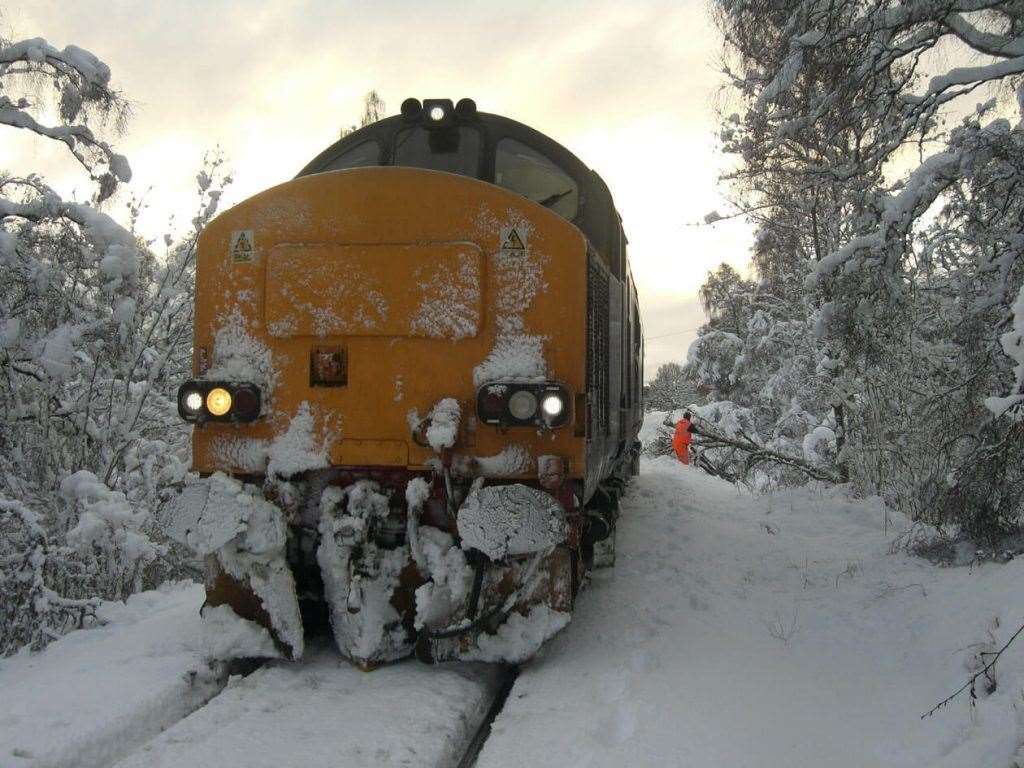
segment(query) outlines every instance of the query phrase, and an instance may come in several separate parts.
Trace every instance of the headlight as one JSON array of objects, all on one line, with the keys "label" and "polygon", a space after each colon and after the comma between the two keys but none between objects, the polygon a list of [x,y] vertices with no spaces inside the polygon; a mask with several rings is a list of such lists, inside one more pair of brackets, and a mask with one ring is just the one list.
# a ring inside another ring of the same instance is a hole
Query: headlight
[{"label": "headlight", "polygon": [[178,392],[178,411],[183,420],[193,423],[201,423],[206,421],[249,422],[256,420],[260,416],[262,402],[259,388],[253,384],[241,382],[220,382],[197,380],[190,380],[181,385]]},{"label": "headlight", "polygon": [[554,393],[549,393],[544,396],[542,403],[542,409],[545,416],[550,418],[554,418],[559,416],[565,408],[565,404],[560,394]]},{"label": "headlight", "polygon": [[564,386],[555,382],[532,383],[494,382],[481,387],[477,395],[477,417],[483,423],[501,427],[516,426],[532,426],[551,428],[562,426],[570,420],[570,393]]},{"label": "headlight", "polygon": [[530,420],[535,414],[537,410],[537,398],[533,393],[527,390],[519,390],[509,398],[508,405],[508,409],[513,418],[522,421]]},{"label": "headlight", "polygon": [[192,413],[198,413],[203,409],[204,399],[200,391],[193,390],[188,392],[184,395],[183,402],[186,409]]},{"label": "headlight", "polygon": [[213,416],[224,416],[230,411],[232,403],[232,398],[230,392],[221,387],[215,387],[207,394],[206,401],[207,408]]}]

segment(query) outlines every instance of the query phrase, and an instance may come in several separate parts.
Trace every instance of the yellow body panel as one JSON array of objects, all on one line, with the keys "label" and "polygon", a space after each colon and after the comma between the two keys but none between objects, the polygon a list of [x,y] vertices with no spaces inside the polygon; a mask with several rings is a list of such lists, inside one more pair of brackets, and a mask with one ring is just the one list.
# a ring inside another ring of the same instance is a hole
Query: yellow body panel
[{"label": "yellow body panel", "polygon": [[[534,477],[536,456],[553,453],[569,460],[571,477],[584,475],[585,438],[577,427],[587,415],[577,412],[566,426],[554,430],[514,427],[505,431],[475,422],[476,392],[488,371],[515,370],[529,374],[531,344],[542,351],[544,378],[561,382],[574,395],[585,391],[587,271],[585,239],[575,227],[540,206],[490,184],[455,175],[407,168],[376,167],[309,175],[275,187],[236,206],[210,222],[199,243],[195,318],[196,376],[212,378],[199,369],[205,354],[216,372],[236,370],[224,350],[243,348],[266,377],[264,417],[251,424],[206,423],[193,430],[193,466],[197,471],[261,472],[256,456],[284,432],[305,402],[313,416],[317,433],[333,465],[424,468],[435,452],[412,441],[410,412],[424,419],[438,400],[454,396],[462,407],[462,430],[454,453],[488,458],[518,445],[534,460],[512,476]],[[310,355],[314,348],[343,348],[347,359],[347,385],[334,387],[310,386]]]},{"label": "yellow body panel", "polygon": [[[296,337],[377,336],[398,337],[459,338],[476,335],[481,323],[482,252],[475,243],[436,243],[417,245],[276,245],[267,255],[267,274],[274,277],[266,282],[265,320],[268,334],[283,338]],[[451,278],[451,284],[445,285],[433,278],[439,273]]]}]

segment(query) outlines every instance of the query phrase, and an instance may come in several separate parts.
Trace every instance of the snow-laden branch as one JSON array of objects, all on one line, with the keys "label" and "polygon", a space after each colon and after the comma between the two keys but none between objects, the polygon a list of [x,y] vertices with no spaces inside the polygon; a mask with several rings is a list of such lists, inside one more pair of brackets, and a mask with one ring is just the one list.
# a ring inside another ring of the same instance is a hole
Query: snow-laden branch
[{"label": "snow-laden branch", "polygon": [[[926,93],[921,97],[909,95],[904,98],[910,103],[922,103],[928,99],[944,93],[958,86],[971,86],[976,87],[987,82],[1004,79],[1024,72],[1024,55],[982,66],[955,68],[944,74],[931,79]],[[962,92],[955,92],[957,97]],[[1024,46],[1024,39],[1021,40],[1022,46]]]},{"label": "snow-laden branch", "polygon": [[756,103],[756,108],[763,108],[769,103],[773,102],[791,89],[799,74],[803,63],[803,44],[796,43],[794,51],[786,58],[775,77],[761,90]]},{"label": "snow-laden branch", "polygon": [[100,183],[100,200],[110,196],[118,183],[130,181],[130,167],[125,157],[115,152],[109,144],[97,138],[87,125],[73,122],[82,112],[83,104],[99,104],[104,111],[121,102],[116,94],[109,90],[110,70],[98,57],[72,44],[60,51],[40,37],[0,47],[0,77],[29,73],[41,73],[50,76],[61,93],[60,113],[65,124],[50,127],[41,123],[28,111],[32,106],[26,98],[12,99],[6,96],[0,97],[0,124],[30,131],[40,136],[64,143],[91,178]]},{"label": "snow-laden branch", "polygon": [[39,194],[28,202],[18,202],[0,197],[0,219],[24,219],[37,222],[62,218],[68,219],[81,227],[91,245],[101,252],[107,252],[113,245],[136,250],[137,244],[133,235],[108,215],[88,205],[65,201],[53,190],[35,179],[6,179],[5,185],[24,185]]},{"label": "snow-laden branch", "polygon": [[[793,40],[822,47],[842,44],[853,38],[865,36],[880,40],[901,30],[937,20],[945,21],[961,14],[993,9],[1005,4],[1005,0],[912,0],[911,2],[898,4],[884,11],[869,10],[847,26],[838,28],[826,33],[812,29],[793,36]],[[823,23],[830,21],[830,15],[826,11]]]},{"label": "snow-laden branch", "polygon": [[37,64],[47,64],[72,70],[78,73],[88,85],[106,88],[110,82],[111,74],[110,68],[92,53],[74,45],[69,45],[60,51],[42,38],[33,38],[11,44],[0,49],[0,65],[8,65],[21,61]]},{"label": "snow-laden branch", "polygon": [[89,158],[83,148],[90,149],[105,162],[110,171],[119,182],[128,182],[131,178],[130,166],[124,156],[113,151],[109,144],[97,139],[86,125],[54,126],[41,125],[25,108],[29,105],[23,98],[16,103],[4,95],[0,100],[0,124],[28,130],[39,135],[59,141],[67,145],[73,155],[85,169],[92,172],[96,164],[95,158]]},{"label": "snow-laden branch", "polygon": [[944,19],[944,24],[959,38],[966,44],[978,51],[995,57],[1015,57],[1024,56],[1024,38],[1014,38],[986,32],[977,28],[961,15],[957,14],[951,14]]},{"label": "snow-laden branch", "polygon": [[[812,3],[798,3],[789,21],[794,29],[803,30],[788,37],[790,52],[780,63],[769,69],[767,82],[762,81],[753,108],[762,111],[793,89],[810,61],[828,60],[837,55],[842,59],[849,55],[843,49],[855,41],[862,50],[860,57],[852,74],[860,90],[882,88],[877,96],[886,102],[897,96],[906,109],[900,111],[900,121],[912,128],[931,110],[968,93],[982,84],[1024,73],[1024,36],[1003,35],[978,29],[963,14],[997,8],[1005,3],[998,0],[921,1],[901,4],[884,11],[861,12],[849,23],[835,25],[843,9],[831,5],[825,15]],[[938,44],[945,36],[954,36],[974,51],[1005,60],[989,64],[957,68],[931,79],[924,94],[905,92],[912,84],[920,55]],[[777,138],[782,139],[796,128],[809,126],[823,119],[832,120],[836,107],[835,94],[827,91],[813,96],[807,113],[794,120],[781,109],[772,118],[778,125]],[[891,78],[894,65],[908,57],[913,57],[908,72],[895,80]],[[822,52],[820,57],[807,55],[812,48]],[[864,106],[877,100],[869,97]]]},{"label": "snow-laden branch", "polygon": [[1015,363],[1013,373],[1015,381],[1011,393],[1002,397],[991,397],[986,399],[985,405],[997,418],[1006,415],[1019,419],[1024,417],[1024,349],[1024,286],[1022,286],[1011,310],[1013,321],[1012,329],[1001,336],[1000,340],[1003,350]]},{"label": "snow-laden branch", "polygon": [[806,280],[806,286],[812,289],[818,280],[835,272],[862,251],[883,248],[895,238],[905,236],[919,216],[932,204],[939,195],[959,178],[961,160],[955,153],[943,152],[926,159],[909,177],[900,193],[888,199],[879,226],[875,231],[854,238],[838,249],[821,260]]}]

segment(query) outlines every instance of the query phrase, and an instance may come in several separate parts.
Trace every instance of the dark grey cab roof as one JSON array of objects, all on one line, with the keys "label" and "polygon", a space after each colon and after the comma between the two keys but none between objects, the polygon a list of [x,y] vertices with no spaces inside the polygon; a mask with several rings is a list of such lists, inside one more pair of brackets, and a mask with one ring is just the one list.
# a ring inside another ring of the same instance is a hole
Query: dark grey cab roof
[{"label": "dark grey cab roof", "polygon": [[[580,229],[616,276],[621,278],[625,263],[625,240],[611,194],[601,177],[561,144],[533,128],[503,116],[471,110],[454,109],[448,100],[435,100],[450,109],[449,126],[473,127],[479,130],[482,138],[478,172],[473,176],[482,181],[494,184],[496,147],[500,139],[511,138],[544,155],[577,183],[580,195],[578,211],[572,222]],[[425,107],[420,114],[388,117],[352,132],[322,151],[299,172],[299,177],[326,171],[333,162],[351,150],[372,140],[376,142],[379,154],[376,165],[392,165],[396,136],[402,129],[427,121]],[[426,107],[435,102],[426,101]]]}]

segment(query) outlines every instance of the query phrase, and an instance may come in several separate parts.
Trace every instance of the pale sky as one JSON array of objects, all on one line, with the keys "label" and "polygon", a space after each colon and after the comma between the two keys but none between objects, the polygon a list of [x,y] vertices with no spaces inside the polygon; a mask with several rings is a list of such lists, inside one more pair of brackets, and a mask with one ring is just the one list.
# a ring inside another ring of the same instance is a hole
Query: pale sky
[{"label": "pale sky", "polygon": [[[694,227],[708,211],[725,208],[716,190],[716,174],[729,161],[716,150],[713,100],[721,82],[717,69],[720,40],[707,16],[705,0],[666,2],[330,2],[232,2],[201,0],[159,3],[116,0],[35,0],[4,11],[5,34],[14,38],[43,37],[60,49],[71,42],[95,53],[113,69],[113,83],[135,106],[127,134],[114,142],[133,167],[132,191],[146,194],[150,207],[140,226],[149,235],[163,234],[169,214],[184,222],[194,214],[194,177],[205,151],[220,146],[236,181],[225,198],[228,205],[290,178],[360,116],[364,93],[377,88],[393,115],[404,98],[474,98],[482,111],[502,114],[533,126],[568,147],[606,179],[624,220],[648,338],[646,376],[651,377],[660,363],[683,360],[703,316],[695,295],[708,270],[725,260],[745,271],[751,237],[749,225],[739,220]],[[0,144],[0,168],[41,172],[65,195],[76,186],[85,193],[88,180],[67,163],[57,145],[7,129]]]}]

